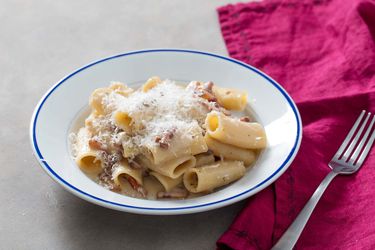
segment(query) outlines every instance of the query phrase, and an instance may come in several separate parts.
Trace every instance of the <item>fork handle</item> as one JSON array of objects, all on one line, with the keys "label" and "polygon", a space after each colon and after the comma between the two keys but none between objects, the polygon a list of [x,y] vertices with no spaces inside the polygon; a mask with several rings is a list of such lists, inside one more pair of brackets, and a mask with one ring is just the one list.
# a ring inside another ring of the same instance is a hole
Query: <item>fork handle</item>
[{"label": "fork handle", "polygon": [[312,213],[316,205],[320,199],[322,195],[332,180],[338,173],[331,171],[323,180],[311,197],[307,203],[298,215],[294,221],[284,233],[277,243],[273,246],[272,250],[279,250],[292,249],[297,241]]}]

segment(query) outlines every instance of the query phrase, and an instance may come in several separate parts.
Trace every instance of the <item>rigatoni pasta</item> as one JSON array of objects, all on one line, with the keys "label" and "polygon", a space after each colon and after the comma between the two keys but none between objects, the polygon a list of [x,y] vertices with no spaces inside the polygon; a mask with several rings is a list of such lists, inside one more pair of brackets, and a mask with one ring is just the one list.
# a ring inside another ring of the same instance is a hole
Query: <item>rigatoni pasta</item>
[{"label": "rigatoni pasta", "polygon": [[112,180],[113,178],[115,184],[121,186],[124,180],[129,181],[131,177],[132,180],[129,182],[134,181],[137,185],[142,186],[143,182],[142,170],[140,169],[135,169],[130,167],[128,163],[124,160],[121,160],[117,165],[112,174]]},{"label": "rigatoni pasta", "polygon": [[121,129],[125,131],[126,132],[130,133],[131,132],[131,128],[132,118],[126,112],[118,111],[114,113],[114,121],[116,125],[117,126]]},{"label": "rigatoni pasta", "polygon": [[195,167],[199,167],[211,164],[211,163],[215,162],[215,158],[213,154],[211,152],[207,152],[205,153],[199,154],[195,156],[196,160],[196,162]]},{"label": "rigatoni pasta", "polygon": [[[164,150],[167,145],[167,142],[159,141],[159,144],[146,145],[147,150],[150,153],[145,155],[155,164],[159,164],[164,163],[173,159],[176,159],[176,156],[189,156],[198,154],[207,151],[207,146],[203,137],[202,132],[197,124],[196,127],[197,132],[192,132],[192,137],[188,140],[171,140],[168,144],[168,150]],[[173,133],[173,137],[176,136],[175,133],[176,131],[171,130],[165,132],[160,136],[165,138],[171,136]]]},{"label": "rigatoni pasta", "polygon": [[171,178],[177,178],[184,174],[184,173],[187,169],[195,166],[196,161],[194,156],[181,156],[183,157],[176,158],[165,162],[160,164],[155,164],[153,163],[145,157],[140,157],[140,163],[144,166],[151,170]]},{"label": "rigatoni pasta", "polygon": [[81,128],[77,134],[77,148],[75,160],[77,164],[80,168],[83,171],[90,174],[98,174],[102,169],[102,164],[103,160],[101,155],[99,151],[90,147],[89,144],[90,137],[89,133],[86,128]]},{"label": "rigatoni pasta", "polygon": [[184,184],[187,190],[193,193],[213,191],[216,188],[223,186],[232,182],[240,178],[244,175],[246,170],[243,162],[239,161],[219,161],[219,162],[199,168],[192,168],[186,171],[183,178]]},{"label": "rigatoni pasta", "polygon": [[238,119],[231,118],[219,112],[212,112],[207,115],[206,120],[207,134],[221,142],[225,143],[242,148],[251,149],[263,149],[266,145],[266,138],[264,129],[259,123],[251,122],[243,122]]},{"label": "rigatoni pasta", "polygon": [[158,76],[154,76],[154,77],[149,78],[146,82],[142,87],[142,91],[145,92],[147,92],[161,82],[161,80]]},{"label": "rigatoni pasta", "polygon": [[89,99],[89,104],[96,115],[104,115],[106,111],[106,107],[103,103],[103,99],[110,93],[110,90],[107,88],[99,88],[95,90],[94,90]]},{"label": "rigatoni pasta", "polygon": [[170,191],[177,186],[182,182],[182,176],[179,177],[174,179],[156,172],[150,172],[150,175],[155,177],[163,186],[165,190],[165,191],[169,192]]},{"label": "rigatoni pasta", "polygon": [[205,194],[235,181],[243,176],[247,169],[256,159],[258,152],[266,146],[266,137],[264,127],[247,117],[240,118],[232,114],[231,111],[243,111],[247,103],[247,91],[219,87],[212,82],[193,81],[184,86],[169,80],[162,80],[158,77],[150,77],[137,91],[120,82],[114,82],[108,87],[94,90],[88,101],[92,111],[85,121],[84,127],[72,135],[72,154],[79,168],[104,187],[115,192],[139,198],[156,199],[184,199],[194,194],[194,197]]},{"label": "rigatoni pasta", "polygon": [[245,91],[234,89],[229,88],[225,88],[214,86],[213,91],[218,100],[219,104],[223,106],[225,108],[229,110],[243,111],[245,109],[247,102],[247,92]]},{"label": "rigatoni pasta", "polygon": [[254,161],[256,157],[256,153],[252,150],[238,147],[228,144],[223,143],[217,140],[212,138],[210,135],[206,134],[205,139],[205,141],[208,146],[215,156],[226,159],[231,160],[236,160],[243,161],[246,166],[247,166],[254,162]]}]

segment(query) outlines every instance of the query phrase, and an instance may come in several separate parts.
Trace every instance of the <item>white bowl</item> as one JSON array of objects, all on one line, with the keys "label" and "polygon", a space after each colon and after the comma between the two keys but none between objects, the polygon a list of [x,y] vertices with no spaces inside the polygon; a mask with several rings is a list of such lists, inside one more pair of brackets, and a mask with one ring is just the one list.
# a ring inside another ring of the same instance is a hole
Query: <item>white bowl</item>
[{"label": "white bowl", "polygon": [[[279,177],[288,167],[294,158],[299,148],[302,135],[300,115],[293,101],[283,88],[268,76],[257,69],[239,61],[225,57],[204,52],[173,49],[155,49],[126,53],[99,60],[81,68],[70,74],[53,86],[42,98],[36,107],[31,121],[30,130],[31,143],[36,157],[39,161],[42,167],[52,178],[66,189],[79,197],[96,204],[121,211],[144,214],[155,214],[160,215],[194,213],[213,209],[234,203],[255,194],[269,185]],[[249,94],[249,103],[259,122],[264,125],[268,139],[268,145],[255,164],[246,174],[243,178],[216,192],[197,198],[182,200],[142,200],[121,195],[105,189],[88,178],[75,164],[71,157],[68,145],[68,136],[73,122],[77,116],[88,104],[88,98],[91,92],[96,88],[108,85],[110,81],[122,81],[131,86],[137,85],[153,75],[174,80],[188,82],[192,80],[211,81],[220,86],[225,86],[247,90]]]}]

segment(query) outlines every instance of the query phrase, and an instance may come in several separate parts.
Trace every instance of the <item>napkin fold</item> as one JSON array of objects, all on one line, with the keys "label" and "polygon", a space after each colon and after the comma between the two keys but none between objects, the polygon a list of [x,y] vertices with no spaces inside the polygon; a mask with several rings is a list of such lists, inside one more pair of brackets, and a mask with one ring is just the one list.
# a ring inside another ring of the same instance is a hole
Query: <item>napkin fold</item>
[{"label": "napkin fold", "polygon": [[[303,121],[303,137],[299,153],[290,167],[274,184],[249,199],[247,204],[230,227],[217,242],[218,249],[268,249],[272,247],[295,218],[323,179],[330,170],[327,165],[363,109],[375,112],[375,0],[285,0],[266,0],[261,2],[243,3],[221,7],[218,11],[222,34],[231,57],[241,60],[262,70],[281,84],[290,94],[298,106]],[[353,175],[336,177],[325,192],[312,215],[294,249],[375,249],[375,164],[375,150],[373,149],[359,172]]]}]

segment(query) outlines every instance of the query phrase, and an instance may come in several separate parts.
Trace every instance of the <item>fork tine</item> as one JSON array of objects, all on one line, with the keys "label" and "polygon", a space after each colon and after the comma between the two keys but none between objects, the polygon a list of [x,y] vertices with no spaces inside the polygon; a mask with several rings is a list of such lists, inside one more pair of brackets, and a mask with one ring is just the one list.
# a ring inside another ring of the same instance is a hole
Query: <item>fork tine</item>
[{"label": "fork tine", "polygon": [[338,159],[342,154],[345,148],[346,148],[358,126],[364,115],[366,111],[364,110],[363,110],[350,131],[343,142],[338,150],[335,155],[334,158]]},{"label": "fork tine", "polygon": [[360,142],[356,148],[354,152],[351,156],[349,162],[350,164],[354,164],[355,161],[358,157],[363,148],[372,129],[373,125],[375,121],[375,115],[374,115],[363,137]]},{"label": "fork tine", "polygon": [[350,155],[353,151],[353,149],[357,143],[366,125],[371,114],[370,112],[369,112],[366,117],[364,122],[362,122],[362,124],[360,128],[357,132],[354,138],[347,149],[344,153],[343,157],[342,155],[342,160],[346,161]]},{"label": "fork tine", "polygon": [[374,130],[370,138],[361,154],[358,160],[357,161],[356,165],[359,166],[361,166],[363,163],[367,155],[368,154],[375,139],[375,130]]}]

